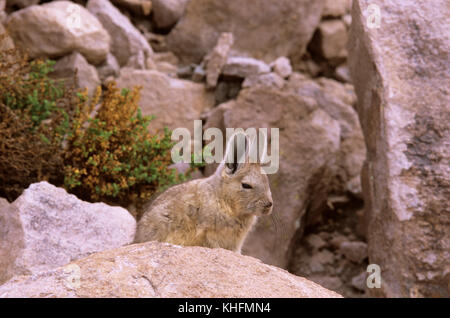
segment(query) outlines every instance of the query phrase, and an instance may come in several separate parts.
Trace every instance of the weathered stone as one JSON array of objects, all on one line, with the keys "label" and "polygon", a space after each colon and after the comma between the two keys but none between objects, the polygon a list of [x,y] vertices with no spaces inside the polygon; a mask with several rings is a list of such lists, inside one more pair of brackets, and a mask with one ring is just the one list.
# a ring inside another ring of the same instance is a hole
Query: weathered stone
[{"label": "weathered stone", "polygon": [[[84,89],[88,88],[88,93],[92,96],[95,92],[97,87],[101,84],[96,68],[88,63],[85,58],[80,53],[75,52],[71,54],[58,60],[54,66],[54,71],[50,75],[55,78],[64,79],[66,84],[74,84],[76,88]],[[76,78],[73,77],[76,71]]]},{"label": "weathered stone", "polygon": [[71,53],[76,51],[84,55],[89,62],[95,65],[104,61],[109,51],[110,45],[110,37],[99,21],[88,11],[81,6],[69,1],[56,1],[36,6],[32,6],[15,12],[8,17],[7,21],[7,25],[16,44],[25,48],[32,58],[43,57],[57,58]]},{"label": "weathered stone", "polygon": [[355,288],[361,291],[365,291],[366,289],[366,285],[367,273],[368,272],[364,271],[359,274],[360,275],[354,276],[351,280],[351,285]]},{"label": "weathered stone", "polygon": [[325,3],[323,11],[322,16],[327,17],[338,17],[342,16],[348,12],[350,12],[349,11],[351,7],[351,0],[325,0]]},{"label": "weathered stone", "polygon": [[368,254],[367,249],[367,244],[363,242],[352,242],[346,241],[341,243],[340,248],[341,253],[348,259],[352,261],[357,263],[361,263],[364,259],[366,259]]},{"label": "weathered stone", "polygon": [[270,72],[270,66],[262,61],[253,58],[243,57],[231,57],[227,59],[227,60],[222,70],[222,74],[229,76],[234,76],[244,78],[253,75],[261,74]]},{"label": "weathered stone", "polygon": [[245,78],[244,82],[242,84],[242,88],[246,88],[255,86],[259,85],[280,88],[280,89],[284,86],[285,82],[282,77],[281,77],[277,74],[273,72],[268,73],[252,75]]},{"label": "weathered stone", "polygon": [[[280,135],[279,139],[280,159],[278,173],[268,175],[274,202],[274,217],[260,217],[254,229],[249,235],[243,246],[243,253],[254,256],[269,264],[274,264],[281,267],[286,266],[289,255],[291,242],[296,232],[302,224],[302,220],[308,205],[316,197],[311,188],[311,184],[327,187],[326,171],[328,162],[335,156],[339,148],[340,138],[340,128],[338,123],[322,110],[317,105],[311,98],[265,86],[255,86],[241,91],[237,99],[228,102],[217,107],[214,126],[246,129],[251,127],[258,128],[279,128]],[[216,119],[222,115],[222,123]]]},{"label": "weathered stone", "polygon": [[349,68],[348,68],[347,64],[343,64],[336,68],[335,73],[336,78],[340,81],[348,83],[350,83],[352,82]]},{"label": "weathered stone", "polygon": [[141,69],[146,69],[146,59],[154,52],[145,38],[133,25],[128,18],[121,13],[118,9],[111,4],[109,0],[89,0],[87,4],[87,9],[98,18],[102,25],[109,33],[112,37],[111,52],[114,55],[121,66],[125,66]]},{"label": "weathered stone", "polygon": [[356,101],[356,97],[352,86],[348,84],[342,84],[334,80],[323,78],[314,81],[298,73],[293,73],[290,78],[287,84],[287,89],[300,96],[306,96],[315,99],[321,109],[327,112],[331,117],[339,122],[341,129],[341,141],[339,154],[335,158],[335,163],[330,163],[330,167],[334,167],[336,177],[332,185],[333,190],[338,193],[349,191],[358,196],[361,196],[361,191],[360,174],[366,154],[364,140],[358,118],[357,114],[353,107]]},{"label": "weathered stone", "polygon": [[118,247],[131,243],[134,238],[136,223],[133,217],[123,208],[109,206],[103,203],[90,203],[84,202],[69,194],[63,188],[57,188],[46,182],[31,184],[16,201],[5,207],[4,200],[0,209],[0,274],[0,283],[4,282],[15,275],[31,274],[52,269],[66,264],[95,252]]},{"label": "weathered stone", "polygon": [[346,26],[342,20],[336,20],[326,20],[321,22],[315,35],[313,40],[312,47],[314,51],[318,53],[325,58],[331,60],[341,60],[346,58],[348,53],[347,51],[348,33]]},{"label": "weathered stone", "polygon": [[175,25],[182,16],[185,10],[187,3],[191,0],[152,0],[153,4],[153,17],[156,24],[159,28],[169,28]]},{"label": "weathered stone", "polygon": [[322,248],[326,245],[326,243],[319,235],[315,234],[309,234],[305,239],[305,240],[309,246],[310,247],[315,250],[318,250]]},{"label": "weathered stone", "polygon": [[106,79],[111,76],[116,77],[118,76],[120,71],[120,67],[117,61],[117,60],[113,54],[109,53],[104,63],[100,64],[97,68],[97,71],[100,78],[103,83]]},{"label": "weathered stone", "polygon": [[208,88],[212,88],[216,86],[219,76],[221,73],[222,69],[226,63],[228,58],[228,55],[234,42],[233,33],[222,33],[219,38],[216,45],[213,49],[204,60],[204,64],[206,65],[206,83]]},{"label": "weathered stone", "polygon": [[292,275],[284,270],[264,264],[255,259],[222,249],[211,249],[199,247],[183,247],[155,242],[147,242],[98,253],[53,270],[28,276],[18,276],[0,287],[0,298],[17,297],[178,297],[217,297],[224,298],[247,297],[261,298],[268,297],[341,297],[336,293],[328,290],[304,278]]},{"label": "weathered stone", "polygon": [[[406,1],[384,0],[354,0],[349,48],[350,52],[349,64],[358,99],[357,107],[367,145],[368,153],[362,175],[366,215],[368,223],[369,262],[379,264],[382,274],[381,288],[368,289],[371,296],[403,297],[449,297],[450,266],[450,212],[449,207],[450,181],[450,71],[449,64],[450,40],[449,36],[450,22],[448,18],[449,4],[447,0],[426,1],[410,0]],[[377,29],[376,11],[368,9],[374,5],[380,7],[381,21]]]},{"label": "weathered stone", "polygon": [[200,63],[206,54],[210,52],[216,44],[221,33],[226,32],[233,33],[235,41],[233,48],[237,53],[237,55],[248,56],[263,60],[268,63],[281,56],[285,56],[297,58],[303,54],[320,20],[323,7],[323,0],[312,1],[308,0],[280,0],[276,1],[270,0],[249,1],[235,0],[191,0],[187,6],[185,13],[167,38],[169,49],[179,56],[184,63]]},{"label": "weathered stone", "polygon": [[274,72],[281,76],[282,78],[286,78],[290,76],[292,73],[292,67],[288,58],[284,57],[280,57],[277,59],[272,63],[271,64],[271,68],[272,66]]},{"label": "weathered stone", "polygon": [[149,130],[153,133],[160,131],[166,126],[171,129],[182,127],[186,127],[193,133],[194,120],[199,119],[202,112],[214,106],[214,98],[212,94],[207,92],[204,85],[185,80],[175,79],[157,71],[151,70],[135,70],[126,68],[121,70],[120,76],[117,80],[118,86],[122,88],[129,88],[135,86],[142,86],[140,104],[143,115],[153,115],[156,117],[149,126]]}]

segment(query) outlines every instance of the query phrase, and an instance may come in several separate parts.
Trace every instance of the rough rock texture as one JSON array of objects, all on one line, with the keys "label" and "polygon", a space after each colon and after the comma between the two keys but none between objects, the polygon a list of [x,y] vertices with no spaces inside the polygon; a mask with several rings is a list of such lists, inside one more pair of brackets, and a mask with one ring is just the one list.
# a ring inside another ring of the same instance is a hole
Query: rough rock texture
[{"label": "rough rock texture", "polygon": [[105,60],[107,54],[110,48],[110,37],[99,21],[88,11],[84,7],[69,1],[56,1],[36,6],[32,6],[15,12],[8,17],[7,24],[11,35],[17,44],[25,48],[29,53],[32,58],[41,57],[47,57],[56,58],[69,54],[73,51],[77,51],[85,56],[88,61],[93,64],[98,64]]},{"label": "rough rock texture", "polygon": [[265,73],[270,73],[270,66],[262,61],[253,58],[243,57],[229,57],[223,67],[222,74],[229,76],[234,76],[244,78],[249,76],[254,75]]},{"label": "rough rock texture", "polygon": [[366,257],[367,259],[367,244],[363,242],[354,242],[344,241],[346,242],[342,242],[340,246],[340,250],[345,257],[350,260],[357,263],[361,263]]},{"label": "rough rock texture", "polygon": [[92,96],[95,92],[97,87],[101,84],[96,68],[88,63],[84,57],[79,53],[75,52],[71,54],[58,60],[54,66],[54,72],[50,75],[55,78],[64,79],[66,84],[73,83],[75,70],[77,73],[75,86],[78,88],[83,89],[87,88],[90,96]]},{"label": "rough rock texture", "polygon": [[205,59],[206,77],[206,82],[208,87],[215,87],[222,70],[227,61],[228,55],[234,42],[233,33],[222,33],[219,38],[216,45],[213,49],[208,55]]},{"label": "rough rock texture", "polygon": [[9,205],[4,202],[0,204],[0,283],[4,282],[15,275],[29,274],[44,271],[64,265],[72,261],[86,256],[92,253],[122,246],[131,243],[134,238],[136,223],[133,217],[123,208],[109,206],[103,203],[90,203],[84,202],[69,194],[63,188],[57,188],[46,182],[31,184],[16,201]]},{"label": "rough rock texture", "polygon": [[149,126],[149,130],[153,133],[163,129],[166,126],[171,129],[182,127],[188,128],[193,133],[194,120],[200,118],[200,114],[205,110],[214,106],[214,97],[211,93],[207,93],[204,85],[185,80],[175,79],[157,71],[151,70],[134,70],[126,68],[121,70],[121,74],[117,80],[118,87],[129,88],[138,85],[142,86],[140,104],[143,115],[152,115],[156,116]]},{"label": "rough rock texture", "polygon": [[[353,0],[352,23],[349,48],[350,52],[349,63],[358,98],[358,111],[368,149],[368,157],[365,163],[362,177],[368,228],[369,261],[382,267],[382,288],[369,290],[372,295],[395,297],[440,296],[449,298],[450,264],[450,211],[448,203],[450,196],[450,107],[450,55],[449,17],[450,3],[446,0],[427,1],[411,0],[403,1],[387,0]],[[373,19],[369,19],[373,11],[367,10],[370,4],[378,5],[381,12],[380,28],[373,28]]]},{"label": "rough rock texture", "polygon": [[328,113],[331,117],[339,122],[341,128],[340,147],[339,154],[335,157],[335,162],[332,166],[335,171],[336,178],[331,186],[336,193],[348,191],[358,196],[361,196],[361,188],[360,175],[366,153],[363,135],[357,114],[353,107],[356,101],[356,97],[354,91],[353,86],[346,84],[342,84],[333,80],[324,78],[320,78],[315,81],[299,73],[293,73],[290,78],[287,85],[287,89],[300,96],[306,96],[315,99],[321,109]]},{"label": "rough rock texture", "polygon": [[122,14],[118,9],[111,4],[109,0],[89,0],[87,4],[87,9],[97,17],[107,31],[112,35],[111,52],[114,55],[121,66],[127,65],[131,67],[142,69],[146,69],[146,60],[153,53],[152,49],[143,35],[134,26],[127,17]]},{"label": "rough rock texture", "polygon": [[328,164],[336,154],[339,148],[340,140],[340,130],[339,123],[328,115],[325,111],[321,110],[313,99],[267,86],[255,86],[241,91],[237,100],[225,103],[214,109],[206,126],[242,128],[246,129],[250,127],[261,128],[279,128],[279,142],[280,156],[278,173],[268,175],[274,202],[274,209],[273,216],[261,217],[244,244],[242,253],[260,258],[263,262],[281,267],[285,267],[290,254],[290,250],[293,237],[302,224],[302,219],[309,205],[316,197],[311,186],[313,183],[318,187],[327,187],[326,173]]},{"label": "rough rock texture", "polygon": [[120,67],[117,61],[117,60],[113,54],[109,53],[107,56],[105,61],[97,67],[97,71],[100,78],[103,83],[109,76],[117,77],[118,76],[120,71]]},{"label": "rough rock texture", "polygon": [[187,6],[186,12],[167,38],[169,49],[175,53],[186,63],[199,63],[203,58],[216,45],[219,35],[223,32],[229,32],[233,33],[235,40],[234,50],[238,51],[240,55],[249,56],[263,60],[268,63],[281,56],[299,57],[304,53],[306,46],[319,22],[323,7],[323,0],[314,1],[306,0],[253,0],[249,1],[233,0],[191,0]]},{"label": "rough rock texture", "polygon": [[176,24],[183,14],[185,10],[187,3],[191,0],[152,0],[153,6],[153,18],[158,28],[169,28]]},{"label": "rough rock texture", "polygon": [[16,277],[0,287],[0,298],[15,297],[194,297],[221,297],[225,298],[242,297],[262,298],[267,297],[340,297],[339,295],[301,277],[295,276],[283,270],[264,264],[253,258],[241,255],[222,249],[212,249],[197,247],[182,247],[156,242],[147,242],[98,253],[56,269],[33,275]]},{"label": "rough rock texture", "polygon": [[272,63],[271,64],[272,69],[273,67],[273,71],[283,78],[285,78],[289,77],[292,73],[292,67],[288,58],[284,57],[280,57],[277,59]]},{"label": "rough rock texture", "polygon": [[342,16],[349,11],[351,4],[351,0],[325,0],[325,3],[322,16],[327,17],[338,17]]},{"label": "rough rock texture", "polygon": [[277,74],[278,73],[271,72],[270,73],[253,75],[246,77],[242,84],[242,88],[246,88],[259,85],[267,86],[271,86],[279,88],[283,87],[285,83],[284,79]]},{"label": "rough rock texture", "polygon": [[326,20],[321,22],[315,35],[313,41],[312,46],[315,52],[319,53],[323,58],[330,60],[336,60],[345,59],[348,53],[347,50],[348,35],[347,28],[344,22],[339,19],[334,20]]}]

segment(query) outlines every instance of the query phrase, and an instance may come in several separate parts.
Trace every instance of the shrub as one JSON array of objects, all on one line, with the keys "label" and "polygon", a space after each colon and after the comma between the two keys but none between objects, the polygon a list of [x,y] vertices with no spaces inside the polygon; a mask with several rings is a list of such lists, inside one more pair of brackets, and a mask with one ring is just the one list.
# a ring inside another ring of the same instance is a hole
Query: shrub
[{"label": "shrub", "polygon": [[74,115],[74,120],[68,140],[68,147],[65,157],[65,187],[81,198],[92,201],[104,201],[127,205],[148,199],[155,193],[183,179],[183,175],[177,175],[174,168],[169,170],[168,166],[171,162],[170,150],[173,145],[170,139],[170,132],[166,129],[163,136],[151,136],[147,128],[151,120],[150,116],[143,116],[138,106],[139,96],[139,87],[132,90],[119,90],[114,83],[110,83],[100,100],[101,92],[100,87],[90,102],[86,96],[86,92],[80,96],[80,103]]},{"label": "shrub", "polygon": [[62,82],[52,80],[48,76],[52,69],[53,61],[30,61],[24,52],[16,48],[8,48],[1,43],[7,40],[5,33],[0,38],[0,186],[0,196],[6,197],[10,201],[14,200],[29,184],[43,180],[47,180],[57,185],[63,183],[63,172],[62,147],[63,138],[69,126],[69,117],[76,99],[73,89],[64,87]]}]

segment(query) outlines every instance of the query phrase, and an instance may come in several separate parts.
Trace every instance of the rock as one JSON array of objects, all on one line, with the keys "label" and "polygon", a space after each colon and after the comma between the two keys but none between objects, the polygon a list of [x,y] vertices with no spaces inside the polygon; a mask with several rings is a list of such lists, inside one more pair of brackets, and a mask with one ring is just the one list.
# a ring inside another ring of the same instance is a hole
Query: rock
[{"label": "rock", "polygon": [[322,248],[326,245],[326,242],[319,236],[315,234],[309,234],[305,239],[306,243],[310,246],[309,247],[315,250],[318,250]]},{"label": "rock", "polygon": [[244,78],[253,75],[261,74],[270,72],[270,66],[262,61],[253,58],[243,57],[231,57],[227,59],[227,60],[222,70],[222,74],[229,76],[234,76]]},{"label": "rock", "polygon": [[[290,254],[289,247],[295,234],[302,224],[302,219],[309,202],[314,200],[314,194],[310,193],[311,182],[327,187],[327,164],[336,154],[339,148],[340,138],[340,130],[339,123],[318,107],[314,100],[300,95],[270,87],[256,86],[241,91],[237,99],[228,102],[217,107],[215,114],[222,115],[222,124],[216,116],[214,127],[239,127],[245,129],[250,127],[261,128],[274,127],[279,128],[280,137],[279,142],[280,155],[279,170],[274,174],[270,174],[269,178],[274,204],[273,216],[260,217],[254,229],[249,235],[243,246],[243,253],[256,257],[269,264],[285,267]],[[315,179],[318,174],[322,178]]]},{"label": "rock", "polygon": [[293,73],[287,83],[286,88],[290,91],[301,96],[306,96],[312,98],[318,103],[319,107],[328,113],[331,117],[339,122],[341,129],[341,139],[339,155],[335,159],[335,163],[329,165],[333,167],[335,175],[333,186],[335,192],[340,193],[348,191],[357,196],[361,196],[361,191],[360,174],[366,154],[365,144],[361,128],[357,114],[353,107],[356,101],[356,97],[352,85],[340,83],[331,79],[321,78],[315,81],[308,78],[298,73]]},{"label": "rock", "polygon": [[345,15],[350,10],[351,6],[351,0],[325,0],[325,3],[322,15],[324,17],[339,17]]},{"label": "rock", "polygon": [[280,57],[274,61],[271,65],[273,69],[273,71],[283,78],[285,78],[289,77],[292,73],[292,67],[288,58],[284,57]]},{"label": "rock", "polygon": [[120,71],[120,67],[117,61],[117,60],[113,54],[109,53],[104,63],[100,64],[97,68],[97,71],[100,78],[103,83],[104,83],[107,78],[111,76],[116,77],[118,76]]},{"label": "rock", "polygon": [[176,78],[178,69],[176,66],[170,63],[166,62],[157,62],[156,65],[155,69],[160,72],[172,77]]},{"label": "rock", "polygon": [[176,26],[172,30],[167,39],[169,50],[174,52],[185,64],[192,63],[200,63],[206,54],[210,52],[216,44],[221,32],[232,32],[235,42],[233,48],[238,55],[253,57],[269,63],[280,56],[299,58],[304,52],[319,22],[323,7],[323,0],[312,1],[306,0],[281,0],[277,1],[267,0],[252,1],[230,0],[191,0],[188,4],[185,13]]},{"label": "rock", "polygon": [[130,10],[134,13],[138,15],[148,16],[151,13],[152,9],[152,1],[150,0],[112,0],[113,3],[117,5],[122,6]]},{"label": "rock", "polygon": [[326,285],[326,288],[334,291],[338,290],[343,286],[343,282],[342,281],[339,277],[333,276],[323,276],[317,277],[312,276],[312,277],[308,278],[320,285],[325,287]]},{"label": "rock", "polygon": [[191,0],[152,0],[154,10],[153,14],[153,18],[158,28],[166,29],[171,27],[175,25],[182,16],[186,8],[187,3]]},{"label": "rock", "polygon": [[88,11],[81,6],[69,1],[55,1],[36,6],[32,6],[15,12],[10,15],[7,20],[7,26],[16,44],[21,46],[26,49],[32,58],[44,57],[57,58],[71,53],[76,51],[84,55],[89,62],[95,65],[104,61],[109,51],[110,45],[110,37],[99,21]]},{"label": "rock", "polygon": [[[101,84],[96,68],[88,63],[84,57],[79,53],[75,52],[71,54],[58,60],[54,66],[54,71],[50,74],[53,78],[64,79],[65,83],[69,84],[73,84],[78,88],[83,89],[88,89],[89,96],[92,96],[96,91],[97,86],[100,86]],[[76,71],[76,80],[74,84],[74,81],[74,75]]]},{"label": "rock", "polygon": [[331,60],[337,60],[339,61],[345,59],[347,56],[347,50],[348,34],[347,29],[343,21],[335,19],[337,20],[326,20],[321,22],[315,35],[312,44],[313,51],[316,52],[326,59]]},{"label": "rock", "polygon": [[42,273],[16,277],[0,287],[0,297],[112,297],[191,297],[195,298],[208,297],[230,298],[241,297],[253,297],[257,298],[272,297],[342,297],[336,293],[328,290],[304,278],[296,276],[278,268],[264,264],[253,258],[240,255],[224,249],[213,249],[198,247],[182,247],[156,242],[140,243],[95,254],[62,267]]},{"label": "rock", "polygon": [[273,72],[270,73],[262,74],[251,75],[245,78],[244,82],[242,83],[242,87],[245,88],[251,87],[259,85],[278,88],[282,89],[285,83],[285,82],[282,77],[281,77],[277,74]]},{"label": "rock", "polygon": [[199,83],[203,82],[206,76],[206,73],[202,65],[198,65],[194,68],[192,76],[192,81]]},{"label": "rock", "polygon": [[116,58],[120,66],[126,66],[141,69],[146,69],[146,59],[154,52],[145,38],[133,25],[128,18],[121,13],[118,9],[111,4],[109,0],[89,0],[86,7],[90,12],[96,16],[107,31],[112,35],[111,52]]},{"label": "rock", "polygon": [[359,274],[360,275],[354,276],[351,280],[351,285],[358,290],[363,291],[367,290],[366,289],[366,285],[367,273],[368,272],[364,271]]},{"label": "rock", "polygon": [[368,254],[367,249],[367,244],[363,242],[353,242],[345,241],[341,243],[340,248],[341,253],[348,259],[356,263],[362,263],[363,260],[366,259]]},{"label": "rock", "polygon": [[[449,210],[450,150],[450,108],[450,70],[448,66],[450,47],[448,9],[448,1],[442,0],[427,2],[416,0],[406,1],[382,0],[354,0],[353,6],[349,48],[350,52],[349,65],[358,98],[358,111],[368,149],[368,154],[362,174],[362,178],[368,233],[369,261],[380,266],[382,273],[381,289],[369,289],[370,296],[399,297],[421,296],[426,297],[449,297],[449,269],[450,231]],[[381,13],[381,24],[378,29],[373,10],[368,10],[370,5],[378,5]],[[422,281],[417,278],[417,273],[428,273]]]},{"label": "rock", "polygon": [[2,263],[0,270],[0,283],[4,282],[15,275],[25,275],[50,270],[86,256],[92,253],[122,246],[131,243],[134,238],[136,223],[133,217],[123,208],[109,206],[103,203],[90,203],[84,202],[69,194],[63,188],[58,188],[44,181],[30,185],[17,200],[5,208],[5,202],[0,210],[0,259]]},{"label": "rock", "polygon": [[350,83],[352,82],[349,68],[348,67],[346,64],[343,64],[338,67],[337,67],[335,71],[335,75],[336,79],[342,82]]},{"label": "rock", "polygon": [[216,45],[213,49],[204,60],[204,64],[206,65],[206,83],[208,88],[212,88],[216,86],[220,74],[223,68],[227,61],[229,53],[234,42],[233,33],[222,33],[219,38]]},{"label": "rock", "polygon": [[171,52],[160,52],[158,53],[154,53],[152,57],[154,62],[157,63],[162,62],[166,62],[171,64],[175,66],[178,66],[179,62],[179,59]]},{"label": "rock", "polygon": [[347,14],[343,16],[342,19],[344,22],[347,28],[350,28],[352,20],[352,18],[351,14]]},{"label": "rock", "polygon": [[180,127],[187,127],[193,133],[194,120],[199,119],[202,112],[214,106],[214,98],[212,94],[207,92],[204,85],[185,80],[175,79],[157,71],[151,70],[136,70],[123,68],[117,81],[118,86],[122,88],[130,88],[136,86],[142,86],[141,97],[139,104],[143,115],[152,115],[156,116],[149,126],[150,133],[155,133],[162,130],[166,126],[170,129],[174,129]]}]

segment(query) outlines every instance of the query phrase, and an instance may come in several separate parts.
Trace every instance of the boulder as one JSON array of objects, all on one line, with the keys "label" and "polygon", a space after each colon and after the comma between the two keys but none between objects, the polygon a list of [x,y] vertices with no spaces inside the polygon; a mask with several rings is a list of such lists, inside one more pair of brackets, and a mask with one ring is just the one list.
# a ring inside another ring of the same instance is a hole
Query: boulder
[{"label": "boulder", "polygon": [[[279,128],[279,170],[274,174],[270,174],[269,178],[274,204],[273,215],[260,217],[254,229],[247,238],[242,249],[244,254],[256,257],[266,263],[282,267],[286,267],[291,251],[291,244],[296,233],[303,225],[303,218],[310,203],[317,198],[312,185],[319,187],[327,188],[327,178],[328,164],[336,155],[339,149],[340,141],[340,127],[338,122],[318,107],[317,103],[313,99],[290,92],[267,86],[255,86],[241,91],[237,99],[230,101],[215,108],[205,126],[221,128]],[[269,150],[271,145],[269,137]]]},{"label": "boulder", "polygon": [[345,241],[340,244],[340,252],[348,259],[356,263],[362,263],[363,260],[367,258],[367,245],[366,243],[357,241],[353,242],[347,241]]},{"label": "boulder", "polygon": [[244,82],[242,84],[242,88],[246,88],[260,85],[265,86],[270,86],[278,88],[282,88],[283,87],[285,83],[284,79],[277,74],[278,73],[271,72],[270,73],[260,74],[251,75],[245,78]]},{"label": "boulder", "polygon": [[153,18],[155,22],[157,27],[164,29],[169,28],[175,25],[179,20],[182,16],[185,10],[187,3],[191,0],[152,0],[153,6]]},{"label": "boulder", "polygon": [[95,65],[104,61],[110,49],[110,37],[108,33],[97,19],[88,11],[84,7],[69,1],[56,1],[35,6],[31,6],[13,13],[7,18],[7,26],[16,44],[21,46],[26,49],[32,58],[44,57],[57,58],[71,53],[76,51],[84,55],[89,62]]},{"label": "boulder", "polygon": [[221,73],[224,66],[227,62],[228,56],[234,41],[233,34],[231,33],[222,33],[219,38],[216,45],[213,49],[204,60],[206,71],[206,83],[208,88],[216,87],[219,76]]},{"label": "boulder", "polygon": [[150,133],[155,133],[162,130],[166,126],[171,129],[182,127],[188,128],[193,134],[194,120],[200,119],[200,113],[214,106],[214,94],[206,92],[205,85],[185,80],[172,78],[164,74],[154,70],[136,70],[123,68],[117,81],[118,86],[124,88],[131,88],[134,86],[142,86],[141,95],[139,104],[143,115],[153,115],[156,117],[149,126]]},{"label": "boulder", "polygon": [[292,73],[292,67],[290,62],[288,58],[284,57],[280,57],[274,61],[270,66],[272,67],[273,71],[283,78],[285,78],[289,77]]},{"label": "boulder", "polygon": [[204,56],[211,51],[216,44],[221,32],[232,32],[235,40],[233,49],[237,51],[237,55],[248,56],[263,60],[268,63],[274,60],[280,56],[299,57],[303,54],[320,20],[323,7],[323,0],[310,1],[306,0],[280,0],[276,1],[270,0],[249,1],[233,0],[192,0],[188,3],[185,13],[178,23],[172,30],[167,39],[168,48],[178,55],[184,63],[200,63]]},{"label": "boulder", "polygon": [[340,83],[331,79],[321,78],[313,80],[299,73],[293,73],[290,78],[287,84],[287,89],[295,94],[312,98],[318,103],[319,107],[334,119],[338,121],[341,129],[340,145],[340,149],[334,163],[329,165],[334,170],[335,178],[330,186],[336,193],[350,192],[357,196],[362,196],[361,189],[360,174],[366,154],[364,139],[357,114],[353,107],[356,101],[356,97],[352,85]]},{"label": "boulder", "polygon": [[109,53],[107,56],[105,61],[97,67],[97,71],[100,78],[103,83],[106,79],[111,76],[116,77],[118,76],[120,71],[120,67],[117,61],[117,60],[113,54]]},{"label": "boulder", "polygon": [[118,9],[111,4],[109,0],[89,0],[86,7],[92,14],[96,16],[103,26],[109,33],[112,37],[111,52],[114,55],[121,66],[127,66],[140,69],[146,69],[146,59],[154,52],[145,38],[126,16],[121,13]]},{"label": "boulder", "polygon": [[244,256],[224,249],[213,249],[198,247],[183,247],[157,242],[141,243],[98,253],[56,269],[31,275],[15,277],[0,287],[0,298],[17,297],[138,297],[190,297],[194,298],[209,297],[229,298],[242,297],[260,298],[271,297],[293,297],[297,298],[322,297],[333,298],[341,296],[301,277],[295,276],[282,269],[267,265],[251,257]]},{"label": "boulder", "polygon": [[261,74],[270,72],[270,66],[262,61],[253,58],[245,57],[229,57],[223,67],[222,71],[223,75],[232,76],[243,78],[253,75]]},{"label": "boulder", "polygon": [[[368,289],[371,296],[399,297],[449,297],[450,266],[450,212],[449,208],[450,188],[450,127],[450,72],[449,63],[450,41],[449,32],[450,22],[448,18],[449,4],[447,0],[426,1],[414,0],[405,1],[385,0],[353,0],[352,19],[349,48],[350,54],[349,65],[358,98],[357,108],[367,145],[368,152],[362,175],[362,180],[368,233],[369,262],[381,266],[381,288]],[[377,7],[381,13],[381,20],[376,19]]]},{"label": "boulder", "polygon": [[339,17],[344,15],[348,12],[350,11],[351,5],[351,1],[353,0],[325,0],[325,3],[322,15],[324,17]]},{"label": "boulder", "polygon": [[86,256],[92,253],[122,246],[133,241],[135,233],[136,223],[133,217],[123,208],[109,206],[103,203],[89,203],[81,201],[61,188],[56,187],[44,181],[30,185],[16,201],[8,205],[4,200],[0,201],[0,284],[16,275],[25,275],[50,270]]},{"label": "boulder", "polygon": [[332,20],[326,20],[320,23],[312,42],[311,46],[314,52],[318,53],[324,58],[330,60],[338,60],[336,61],[344,60],[347,56],[348,52],[347,51],[348,33],[347,28],[345,24],[342,20],[338,19]]},{"label": "boulder", "polygon": [[[84,89],[88,88],[88,92],[91,96],[95,93],[97,86],[101,85],[101,84],[96,68],[88,63],[84,57],[79,52],[75,52],[71,54],[58,60],[54,66],[54,71],[50,75],[55,78],[62,79],[68,84],[74,84],[76,88]],[[76,78],[73,77],[76,71]]]}]

